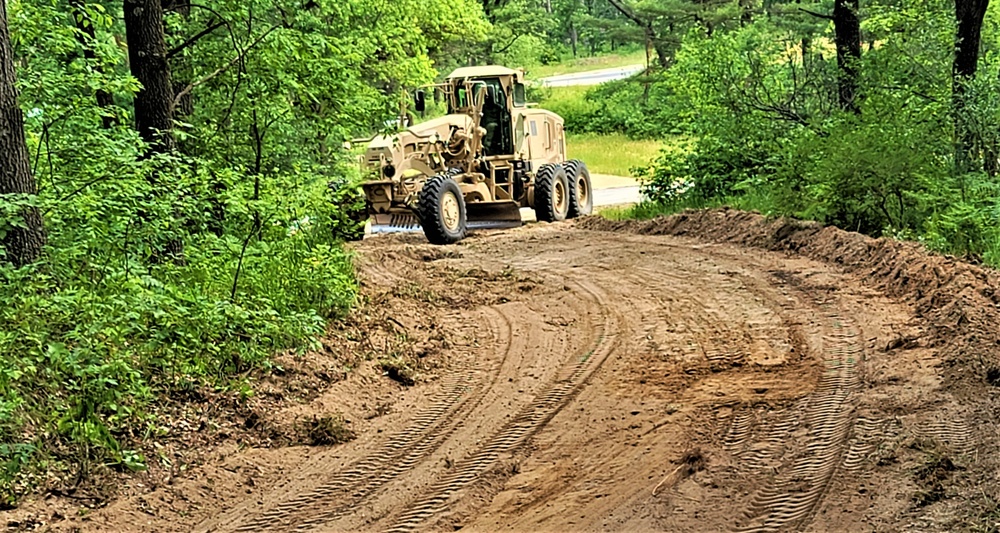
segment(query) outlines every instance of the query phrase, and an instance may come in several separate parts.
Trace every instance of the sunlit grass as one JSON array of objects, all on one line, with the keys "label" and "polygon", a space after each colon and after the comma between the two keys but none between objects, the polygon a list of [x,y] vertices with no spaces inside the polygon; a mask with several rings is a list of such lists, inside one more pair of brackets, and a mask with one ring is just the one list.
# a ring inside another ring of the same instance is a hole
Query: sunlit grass
[{"label": "sunlit grass", "polygon": [[567,134],[567,149],[569,158],[583,160],[592,173],[606,174],[620,176],[632,176],[631,168],[648,166],[650,163],[669,142],[657,140],[634,140],[622,134],[597,135],[593,134]]},{"label": "sunlit grass", "polygon": [[627,66],[632,65],[645,64],[646,60],[645,50],[640,49],[629,52],[603,55],[593,57],[581,57],[550,65],[542,65],[526,68],[527,79],[534,80],[546,77],[582,72]]}]

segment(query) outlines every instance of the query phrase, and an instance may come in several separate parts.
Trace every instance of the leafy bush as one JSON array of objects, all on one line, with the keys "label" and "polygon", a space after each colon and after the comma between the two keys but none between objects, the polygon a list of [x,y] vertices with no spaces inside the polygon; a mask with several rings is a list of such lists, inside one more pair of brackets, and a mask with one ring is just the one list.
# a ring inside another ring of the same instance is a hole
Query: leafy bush
[{"label": "leafy bush", "polygon": [[671,102],[669,96],[663,93],[670,91],[669,87],[659,81],[661,75],[655,75],[642,82],[633,80],[609,82],[595,87],[578,86],[543,89],[536,99],[546,107],[564,118],[566,130],[573,133],[591,133],[598,134],[621,133],[633,138],[648,139],[682,133],[675,109],[665,102]]},{"label": "leafy bush", "polygon": [[[6,463],[0,474],[0,490],[5,501],[14,500],[19,470],[39,454],[83,468],[86,464],[108,462],[130,468],[141,468],[142,458],[122,447],[122,439],[132,442],[148,419],[145,406],[160,393],[204,385],[227,385],[232,378],[254,368],[267,367],[275,350],[304,347],[324,332],[326,319],[341,316],[352,304],[356,290],[350,259],[334,238],[340,224],[325,215],[334,210],[320,181],[311,200],[295,208],[272,201],[267,226],[254,233],[251,214],[228,211],[229,223],[244,219],[244,232],[188,234],[183,227],[175,231],[185,238],[185,263],[151,263],[145,260],[153,241],[143,239],[149,225],[136,222],[135,206],[145,205],[147,179],[139,177],[75,197],[69,205],[47,205],[52,225],[50,250],[43,262],[24,268],[0,267],[0,353],[8,354],[0,362],[0,441],[7,444],[0,452]],[[176,203],[192,210],[189,224],[205,224],[210,214],[196,211],[201,202],[181,186]],[[100,245],[110,237],[121,245],[113,249]]]},{"label": "leafy bush", "polygon": [[[632,214],[642,216],[684,208],[728,204],[773,213],[809,218],[865,233],[922,239],[931,248],[998,264],[1000,169],[1000,91],[990,77],[981,76],[964,87],[960,120],[973,147],[972,161],[957,161],[950,72],[952,23],[943,8],[915,18],[912,11],[885,10],[875,7],[866,21],[867,29],[880,38],[880,45],[865,51],[860,68],[860,113],[839,110],[835,64],[810,51],[791,48],[781,37],[783,29],[761,23],[710,37],[696,31],[688,35],[669,72],[658,83],[667,88],[651,93],[665,99],[664,109],[675,110],[674,122],[693,139],[685,150],[667,150],[649,167],[641,171],[645,194],[653,205],[640,206]],[[983,69],[994,72],[1000,60],[988,55]]]}]

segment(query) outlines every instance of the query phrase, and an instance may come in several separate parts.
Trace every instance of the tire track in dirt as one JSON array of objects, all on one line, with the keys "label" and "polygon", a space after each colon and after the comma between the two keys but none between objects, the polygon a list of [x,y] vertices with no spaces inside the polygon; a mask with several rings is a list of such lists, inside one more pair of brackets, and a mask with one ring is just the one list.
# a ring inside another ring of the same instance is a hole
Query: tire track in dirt
[{"label": "tire track in dirt", "polygon": [[[482,363],[466,372],[445,378],[445,390],[436,401],[433,407],[418,414],[412,419],[410,427],[394,436],[383,448],[370,454],[345,471],[336,473],[326,482],[299,490],[296,495],[282,501],[237,527],[234,531],[300,531],[314,529],[355,513],[359,506],[376,495],[381,489],[418,465],[444,444],[482,404],[502,376],[518,375],[524,358],[536,349],[554,353],[565,353],[565,338],[541,334],[536,316],[521,309],[512,309],[507,305],[478,308],[479,317],[460,313],[445,326],[453,328],[474,327],[469,324],[499,324],[499,331],[493,331],[491,346],[494,352],[503,352],[497,360],[489,370],[482,370]],[[590,306],[574,309],[574,316],[582,316]],[[571,297],[565,304],[572,309],[578,305]],[[480,346],[469,355],[483,359],[479,352]]]},{"label": "tire track in dirt", "polygon": [[[798,331],[803,312],[813,310],[822,316],[823,342],[821,357],[826,368],[814,393],[789,408],[778,410],[767,409],[759,416],[754,410],[736,411],[721,444],[738,458],[737,468],[760,473],[776,458],[793,451],[788,449],[789,436],[803,423],[809,430],[809,437],[802,450],[761,489],[751,499],[744,515],[750,520],[737,531],[763,531],[800,530],[808,524],[823,498],[838,469],[846,462],[856,468],[877,444],[877,435],[871,435],[856,446],[850,446],[854,432],[854,392],[860,387],[859,368],[863,354],[858,330],[850,321],[835,313],[821,311],[809,302],[806,291],[792,285],[792,290],[803,297],[801,302],[790,296],[775,294],[776,288],[789,281],[768,274],[763,281],[740,273],[741,289],[758,298],[760,307],[770,308],[785,323],[786,334],[792,344],[804,344],[792,340],[805,334]],[[702,309],[721,309],[720,305],[706,306],[700,295],[682,293],[684,276],[636,270],[646,278],[648,287],[656,293],[685,301],[684,308],[693,312],[685,322],[696,338],[710,338],[721,333],[731,339],[739,337],[731,328],[711,325],[726,324],[734,318],[717,313],[704,313]],[[742,364],[744,359],[738,351],[702,347],[706,359],[713,364]],[[752,441],[754,433],[761,438]],[[773,332],[768,338],[775,339]]]},{"label": "tire track in dirt", "polygon": [[[488,383],[480,384],[461,406],[457,407],[446,416],[442,416],[442,427],[416,445],[407,450],[405,455],[380,461],[380,467],[371,473],[374,477],[367,484],[356,488],[348,494],[330,495],[321,502],[313,502],[300,509],[293,520],[288,520],[281,526],[293,531],[306,531],[313,530],[354,513],[363,502],[374,497],[379,490],[426,459],[443,444],[474,414],[494,388],[501,376],[511,374],[511,370],[503,371],[504,366],[514,366],[513,372],[520,368],[523,356],[527,351],[526,341],[531,335],[515,338],[513,334],[514,328],[530,331],[530,325],[516,323],[524,318],[512,316],[505,306],[482,308],[482,312],[493,317],[504,325],[503,335],[494,339],[503,338],[505,347],[502,360],[489,373],[491,377]],[[546,339],[550,345],[554,339]]]},{"label": "tire track in dirt", "polygon": [[810,433],[803,450],[786,467],[782,468],[769,484],[754,495],[746,512],[749,522],[737,530],[748,532],[762,532],[786,530],[801,530],[808,524],[824,497],[837,471],[845,460],[847,445],[853,434],[855,393],[860,385],[859,371],[864,349],[859,343],[859,331],[850,321],[835,313],[829,313],[824,316],[826,324],[823,351],[825,370],[815,391],[811,395],[802,415]]},{"label": "tire track in dirt", "polygon": [[519,411],[515,417],[498,432],[491,437],[485,445],[466,459],[458,463],[452,471],[441,478],[431,486],[429,494],[412,504],[396,518],[390,532],[407,532],[415,530],[424,522],[446,509],[450,498],[458,491],[472,483],[498,461],[501,454],[513,451],[524,443],[562,409],[574,395],[580,391],[594,374],[615,350],[621,334],[621,318],[611,312],[606,297],[598,287],[586,281],[577,280],[572,283],[578,286],[579,292],[588,294],[596,308],[600,310],[603,323],[599,326],[596,342],[588,351],[574,358],[579,360],[563,367],[553,381],[528,405]]},{"label": "tire track in dirt", "polygon": [[[325,482],[285,500],[252,519],[235,527],[234,531],[277,531],[325,522],[350,511],[352,507],[385,484],[411,468],[440,445],[471,411],[498,379],[502,368],[512,353],[520,353],[513,348],[512,326],[508,317],[492,308],[483,308],[481,312],[487,316],[477,322],[491,325],[491,335],[498,352],[502,352],[501,359],[485,372],[476,367],[454,373],[443,379],[443,390],[429,407],[417,413],[408,427],[394,435],[383,447],[357,462],[349,469],[335,474]],[[484,387],[478,376],[491,376]],[[477,394],[470,394],[476,389],[480,389]]]}]

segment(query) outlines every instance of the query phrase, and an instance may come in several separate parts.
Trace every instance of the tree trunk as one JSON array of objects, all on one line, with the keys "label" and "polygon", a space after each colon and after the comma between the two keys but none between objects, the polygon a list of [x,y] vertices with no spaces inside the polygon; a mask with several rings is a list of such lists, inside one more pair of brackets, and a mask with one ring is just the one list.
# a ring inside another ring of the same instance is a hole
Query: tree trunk
[{"label": "tree trunk", "polygon": [[966,105],[965,84],[974,78],[977,71],[983,21],[988,5],[988,0],[955,0],[957,29],[955,52],[953,64],[953,107],[956,141],[956,164],[960,172],[971,171],[975,157],[975,133],[968,127],[965,109]]},{"label": "tree trunk", "polygon": [[753,0],[739,0],[740,14],[740,24],[742,28],[753,23]]},{"label": "tree trunk", "polygon": [[975,76],[977,69],[981,38],[981,32],[984,18],[988,5],[988,0],[956,0],[956,11],[957,29],[955,54],[953,68],[953,73],[956,79],[970,79]]},{"label": "tree trunk", "polygon": [[578,32],[575,25],[571,21],[570,28],[570,38],[572,49],[573,57],[576,58],[578,53],[578,43],[579,37]]},{"label": "tree trunk", "polygon": [[661,68],[666,69],[670,67],[670,56],[665,47],[665,44],[655,39],[655,33],[650,26],[647,30],[647,35],[650,40],[657,55],[659,64],[660,64]]},{"label": "tree trunk", "polygon": [[[37,185],[31,172],[28,151],[24,134],[23,117],[18,101],[13,55],[7,22],[6,1],[0,0],[0,196],[13,195],[37,195]],[[38,209],[34,207],[23,207],[19,213],[21,223],[16,227],[8,227],[1,241],[6,253],[6,259],[16,266],[22,266],[35,261],[41,255],[46,239],[42,218]]]},{"label": "tree trunk", "polygon": [[837,52],[839,105],[842,109],[856,113],[860,112],[857,100],[858,78],[861,53],[861,41],[860,20],[858,15],[859,7],[859,0],[835,0],[833,15],[833,20],[835,28],[835,41]]},{"label": "tree trunk", "polygon": [[173,90],[168,62],[163,23],[163,12],[161,0],[124,0],[124,15],[131,73],[143,86],[133,99],[137,131],[156,153],[174,150],[175,144],[172,134]]},{"label": "tree trunk", "polygon": [[[84,59],[90,64],[98,74],[104,73],[101,66],[94,64],[97,58],[93,46],[96,36],[94,25],[87,12],[85,0],[70,0],[71,11],[78,33],[77,38],[83,48]],[[114,110],[113,96],[109,92],[98,88],[95,92],[95,98],[99,107],[103,108],[102,124],[105,129],[111,128],[116,122]]]},{"label": "tree trunk", "polygon": [[[134,98],[134,110],[137,130],[152,153],[165,153],[175,151],[176,143],[172,134],[174,94],[168,61],[163,22],[163,6],[160,0],[124,0],[124,15],[128,45],[130,69],[134,77],[143,85]],[[172,235],[161,246],[153,245],[154,251],[150,259],[154,264],[169,260],[181,265],[184,261],[183,240]],[[159,177],[155,173],[150,178],[156,191]],[[175,218],[180,219],[179,213],[175,213]]]}]

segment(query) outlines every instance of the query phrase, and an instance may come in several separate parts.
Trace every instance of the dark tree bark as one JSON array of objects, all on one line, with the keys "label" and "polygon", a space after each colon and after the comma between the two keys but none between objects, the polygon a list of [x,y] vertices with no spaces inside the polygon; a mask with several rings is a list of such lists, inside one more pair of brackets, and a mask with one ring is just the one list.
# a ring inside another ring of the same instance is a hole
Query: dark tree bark
[{"label": "dark tree bark", "polygon": [[163,11],[161,0],[124,0],[124,15],[131,73],[143,86],[133,99],[137,131],[156,153],[174,150],[175,142],[172,133],[173,105],[174,95],[167,55],[163,24]]},{"label": "dark tree bark", "polygon": [[839,73],[838,80],[839,104],[842,109],[856,113],[861,112],[858,103],[858,79],[861,54],[861,37],[859,13],[859,0],[835,0],[833,15],[833,20],[835,28],[835,40]]},{"label": "dark tree bark", "polygon": [[[23,124],[23,115],[18,103],[13,55],[7,22],[6,1],[0,0],[0,195],[20,194],[37,195],[37,185],[31,172]],[[21,226],[9,228],[2,239],[2,244],[6,252],[6,259],[19,267],[35,261],[41,255],[46,239],[42,218],[37,208],[25,207],[20,210]]]},{"label": "dark tree bark", "polygon": [[956,17],[957,25],[956,44],[953,71],[954,76],[958,79],[971,79],[976,75],[980,48],[982,26],[989,0],[956,0]]},{"label": "dark tree bark", "polygon": [[753,0],[739,0],[740,14],[740,23],[741,27],[750,25],[753,21]]},{"label": "dark tree bark", "polygon": [[[124,15],[128,45],[130,69],[134,77],[143,85],[134,98],[134,110],[137,130],[150,149],[151,153],[166,153],[176,150],[176,143],[172,133],[173,120],[174,92],[171,80],[163,22],[163,5],[160,0],[124,0]],[[184,252],[183,241],[172,236],[161,247],[154,245],[155,250],[150,260],[155,263],[170,260],[177,263],[184,263]],[[155,189],[159,180],[155,172],[151,178]]]},{"label": "dark tree bark", "polygon": [[955,0],[957,29],[955,52],[953,64],[953,100],[956,140],[956,162],[960,171],[970,171],[975,157],[975,135],[968,126],[965,114],[966,99],[965,92],[965,84],[974,78],[977,71],[983,22],[989,0]]},{"label": "dark tree bark", "polygon": [[[94,64],[97,58],[92,44],[96,38],[95,28],[86,10],[86,2],[82,0],[70,0],[71,11],[76,26],[79,32],[77,38],[83,48],[84,59],[89,63]],[[95,98],[99,106],[106,111],[102,119],[102,124],[105,129],[111,128],[116,122],[113,110],[114,106],[113,97],[110,93],[102,89],[96,89]],[[98,65],[92,65],[96,72],[101,73],[103,69]]]}]

